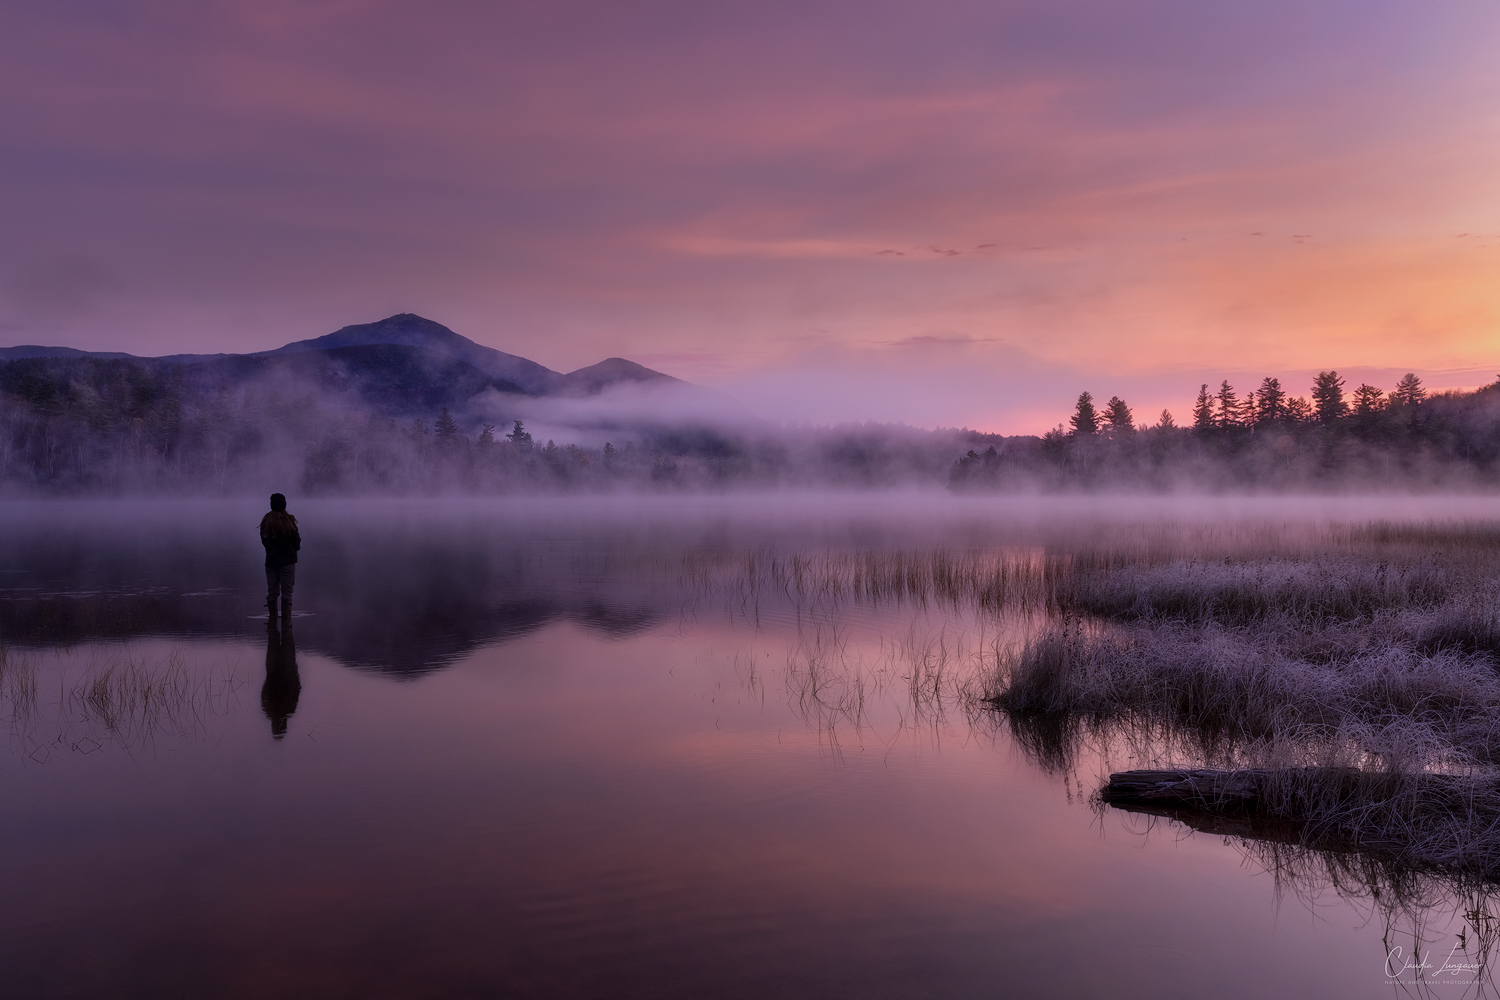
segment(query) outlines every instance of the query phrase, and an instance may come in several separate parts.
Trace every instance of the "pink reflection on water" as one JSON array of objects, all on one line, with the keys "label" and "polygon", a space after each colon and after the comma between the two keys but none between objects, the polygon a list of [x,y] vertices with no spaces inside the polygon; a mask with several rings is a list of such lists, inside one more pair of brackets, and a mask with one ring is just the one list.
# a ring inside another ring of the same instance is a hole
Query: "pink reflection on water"
[{"label": "pink reflection on water", "polygon": [[[899,725],[899,684],[873,695],[868,722],[840,733],[840,748],[786,697],[791,632],[720,622],[607,638],[565,622],[473,654],[448,670],[405,683],[351,671],[316,653],[301,656],[302,695],[285,741],[272,741],[251,683],[236,707],[191,736],[39,767],[4,759],[7,795],[4,941],[5,964],[31,992],[108,992],[123,975],[142,990],[259,997],[272,982],[327,995],[441,996],[503,989],[548,995],[821,996],[992,995],[1157,995],[1191,986],[1225,996],[1259,996],[1290,979],[1323,996],[1367,996],[1381,958],[1354,911],[1332,903],[1315,919],[1294,905],[1277,910],[1268,879],[1249,877],[1236,854],[1209,837],[1139,836],[1115,815],[1100,821],[1054,778],[1028,765],[1003,735],[972,727],[958,711],[924,725]],[[144,662],[183,650],[197,669],[237,670],[257,683],[258,645],[141,643],[131,653]],[[760,654],[759,685],[747,684],[746,650]],[[865,634],[845,647],[868,658],[880,646]]]}]

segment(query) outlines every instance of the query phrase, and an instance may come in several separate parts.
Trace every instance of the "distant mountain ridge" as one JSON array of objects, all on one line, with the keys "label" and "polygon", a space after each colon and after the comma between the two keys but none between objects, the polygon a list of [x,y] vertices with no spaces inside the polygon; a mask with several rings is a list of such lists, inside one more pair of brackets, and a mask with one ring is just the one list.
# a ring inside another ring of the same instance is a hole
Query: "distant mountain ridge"
[{"label": "distant mountain ridge", "polygon": [[[72,348],[29,345],[0,348],[0,362],[34,358],[123,360],[206,367],[201,374],[244,375],[270,370],[267,364],[245,363],[250,359],[292,360],[295,355],[314,355],[392,384],[425,375],[452,378],[467,374],[452,367],[454,361],[485,375],[496,390],[535,396],[590,396],[622,383],[647,383],[685,387],[691,384],[621,358],[611,358],[570,373],[559,373],[528,359],[481,345],[434,321],[409,313],[401,313],[372,323],[351,325],[320,337],[290,343],[276,349],[245,354],[185,354],[148,358],[117,352],[90,352]],[[412,351],[371,350],[392,347],[416,348]],[[311,365],[326,374],[327,365]],[[307,370],[309,365],[295,364],[296,369]],[[472,377],[459,379],[472,384]]]}]

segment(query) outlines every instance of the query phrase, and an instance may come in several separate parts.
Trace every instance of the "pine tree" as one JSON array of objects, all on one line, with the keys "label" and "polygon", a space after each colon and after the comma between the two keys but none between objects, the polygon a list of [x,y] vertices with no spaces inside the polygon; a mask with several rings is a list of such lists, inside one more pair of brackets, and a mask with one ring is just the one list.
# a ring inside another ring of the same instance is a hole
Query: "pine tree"
[{"label": "pine tree", "polygon": [[1259,414],[1258,398],[1255,391],[1251,391],[1241,403],[1240,412],[1240,425],[1244,427],[1254,427],[1260,419]]},{"label": "pine tree", "polygon": [[1125,433],[1134,431],[1133,414],[1124,400],[1117,396],[1113,396],[1109,401],[1104,412],[1104,418],[1109,430],[1114,433]]},{"label": "pine tree", "polygon": [[494,425],[488,424],[484,424],[482,430],[477,442],[479,446],[487,448],[495,444],[494,433]]},{"label": "pine tree", "polygon": [[1361,384],[1352,394],[1354,401],[1354,413],[1361,418],[1368,419],[1385,409],[1384,393],[1381,389],[1367,384]]},{"label": "pine tree", "polygon": [[1214,422],[1212,398],[1208,392],[1208,387],[1206,383],[1201,385],[1199,393],[1193,409],[1193,426],[1195,430],[1204,431],[1213,427]]},{"label": "pine tree", "polygon": [[1156,427],[1161,430],[1172,430],[1176,428],[1175,422],[1171,413],[1167,409],[1163,409]]},{"label": "pine tree", "polygon": [[1229,428],[1239,426],[1241,421],[1241,405],[1233,388],[1228,381],[1224,380],[1221,384],[1221,390],[1216,394],[1217,408],[1218,412],[1217,423],[1220,428]]},{"label": "pine tree", "polygon": [[532,447],[532,436],[525,430],[523,422],[519,419],[514,421],[514,429],[505,437],[521,451],[529,451]]},{"label": "pine tree", "polygon": [[1395,388],[1390,395],[1389,400],[1390,405],[1404,407],[1415,407],[1425,400],[1428,392],[1423,388],[1420,378],[1413,373],[1407,373],[1398,382]]},{"label": "pine tree", "polygon": [[1075,414],[1069,419],[1075,435],[1094,435],[1099,427],[1091,393],[1085,391],[1078,397]]},{"label": "pine tree", "polygon": [[1290,397],[1285,402],[1285,418],[1288,423],[1295,424],[1304,424],[1310,422],[1313,418],[1313,407],[1305,397]]},{"label": "pine tree", "polygon": [[1054,461],[1062,462],[1066,454],[1067,435],[1061,423],[1044,434],[1042,438],[1042,447],[1044,454]]},{"label": "pine tree", "polygon": [[1347,406],[1343,397],[1344,380],[1340,379],[1335,371],[1319,372],[1312,389],[1312,397],[1317,419],[1324,424],[1332,424],[1347,412]]},{"label": "pine tree", "polygon": [[436,434],[439,440],[446,443],[454,441],[458,434],[458,426],[449,409],[445,406],[441,411],[435,425]]},{"label": "pine tree", "polygon": [[1263,381],[1260,387],[1253,395],[1256,400],[1255,422],[1259,424],[1274,423],[1286,418],[1286,394],[1277,378],[1267,376]]}]

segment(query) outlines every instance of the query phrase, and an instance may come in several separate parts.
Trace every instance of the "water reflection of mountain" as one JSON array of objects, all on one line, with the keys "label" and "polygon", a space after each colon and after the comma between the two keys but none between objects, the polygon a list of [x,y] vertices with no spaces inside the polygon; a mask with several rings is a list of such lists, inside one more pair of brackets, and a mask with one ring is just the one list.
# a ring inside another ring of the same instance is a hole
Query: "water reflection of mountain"
[{"label": "water reflection of mountain", "polygon": [[570,621],[612,636],[629,635],[653,624],[662,614],[648,607],[611,605],[592,598],[575,599],[530,597],[490,604],[450,605],[415,614],[397,608],[384,615],[371,608],[362,613],[330,615],[305,628],[311,640],[306,644],[353,667],[406,676],[416,676],[448,666],[477,648],[516,639],[555,621]]},{"label": "water reflection of mountain", "polygon": [[[392,600],[367,599],[361,602],[331,602],[321,595],[308,597],[303,604],[313,611],[298,622],[302,649],[327,655],[351,667],[404,676],[416,676],[450,665],[477,648],[518,638],[557,621],[570,621],[610,636],[630,635],[662,618],[661,609],[588,597],[486,594],[447,603],[433,597],[432,606],[413,608]],[[240,638],[261,627],[250,615],[260,594],[153,591],[51,591],[14,587],[0,592],[0,633],[7,643],[22,645],[58,645],[159,636]]]},{"label": "water reflection of mountain", "polygon": [[[668,602],[646,591],[624,589],[620,578],[605,583],[597,567],[581,566],[579,554],[555,547],[541,555],[500,539],[481,541],[454,533],[384,533],[374,542],[355,529],[309,541],[300,568],[296,600],[299,645],[355,668],[411,677],[447,666],[482,646],[515,639],[556,621],[569,621],[608,635],[628,635],[664,617]],[[0,581],[0,640],[16,645],[59,645],[152,636],[249,637],[261,629],[254,617],[264,609],[260,560],[243,538],[198,529],[188,536],[158,529],[144,534],[84,529],[64,537],[34,533],[12,541]]]},{"label": "water reflection of mountain", "polygon": [[[408,677],[443,668],[480,646],[516,639],[552,622],[568,621],[606,635],[625,636],[659,621],[722,613],[745,615],[750,622],[794,621],[807,603],[841,605],[865,592],[845,578],[853,574],[872,586],[870,608],[908,599],[926,605],[933,567],[947,567],[947,558],[909,566],[894,552],[920,538],[928,546],[946,536],[920,518],[903,518],[895,528],[841,518],[836,525],[783,517],[759,499],[674,507],[669,499],[636,497],[541,501],[310,502],[295,506],[304,534],[295,598],[300,650],[331,656],[352,667]],[[153,636],[222,637],[259,641],[257,618],[264,622],[263,558],[255,528],[265,508],[257,501],[9,504],[0,526],[0,643],[52,645]],[[832,549],[845,553],[837,559],[794,555]],[[981,536],[964,530],[965,546]]]}]

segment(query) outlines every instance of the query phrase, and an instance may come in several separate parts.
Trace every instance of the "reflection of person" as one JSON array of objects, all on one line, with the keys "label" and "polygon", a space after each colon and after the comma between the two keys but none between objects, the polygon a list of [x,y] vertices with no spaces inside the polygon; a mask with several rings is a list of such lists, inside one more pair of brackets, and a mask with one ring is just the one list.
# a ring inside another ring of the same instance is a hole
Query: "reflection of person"
[{"label": "reflection of person", "polygon": [[271,511],[264,516],[260,524],[260,536],[266,552],[265,566],[268,591],[267,603],[269,616],[273,618],[277,615],[277,602],[279,594],[282,616],[290,619],[296,565],[300,548],[300,537],[295,517],[286,511],[287,500],[283,494],[275,493],[270,498]]},{"label": "reflection of person", "polygon": [[297,709],[301,686],[296,659],[295,644],[290,619],[280,628],[274,615],[269,618],[267,630],[266,677],[261,694],[262,709],[271,721],[272,736],[277,739],[283,738],[287,731],[289,718]]}]

